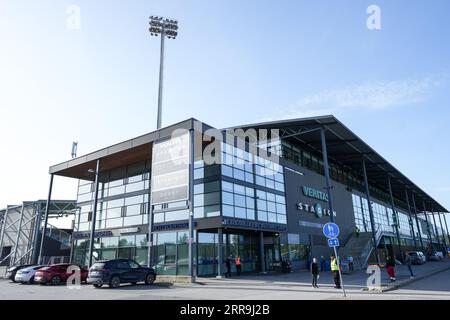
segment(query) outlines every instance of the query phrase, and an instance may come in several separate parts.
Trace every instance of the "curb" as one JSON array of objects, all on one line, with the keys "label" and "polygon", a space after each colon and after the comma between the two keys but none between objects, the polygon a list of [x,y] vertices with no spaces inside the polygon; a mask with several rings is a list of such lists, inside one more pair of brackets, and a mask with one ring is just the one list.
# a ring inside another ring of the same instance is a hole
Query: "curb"
[{"label": "curb", "polygon": [[402,282],[398,283],[394,285],[382,286],[381,288],[370,290],[367,287],[362,290],[366,292],[371,292],[376,291],[380,293],[382,293],[396,290],[402,287],[415,282],[426,278],[440,273],[445,271],[450,270],[450,266],[446,266],[448,267],[442,269],[433,271],[423,275],[415,277],[412,279],[405,280]]}]

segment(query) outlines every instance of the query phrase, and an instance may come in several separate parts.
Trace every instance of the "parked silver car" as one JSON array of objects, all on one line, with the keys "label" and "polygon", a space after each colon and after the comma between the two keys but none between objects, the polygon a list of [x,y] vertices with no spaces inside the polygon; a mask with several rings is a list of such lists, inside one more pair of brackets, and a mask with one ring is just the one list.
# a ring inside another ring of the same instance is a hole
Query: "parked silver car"
[{"label": "parked silver car", "polygon": [[426,258],[422,251],[410,251],[406,253],[410,258],[412,264],[423,264],[426,262]]}]

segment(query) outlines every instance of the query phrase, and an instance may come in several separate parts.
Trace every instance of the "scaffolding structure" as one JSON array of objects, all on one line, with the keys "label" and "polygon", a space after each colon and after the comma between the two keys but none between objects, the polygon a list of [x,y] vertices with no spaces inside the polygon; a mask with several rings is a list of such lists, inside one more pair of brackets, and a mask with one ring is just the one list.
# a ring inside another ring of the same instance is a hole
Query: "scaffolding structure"
[{"label": "scaffolding structure", "polygon": [[[20,264],[33,264],[37,263],[40,248],[39,246],[43,227],[42,224],[46,207],[46,200],[39,200],[37,201],[26,201],[19,205],[9,205],[4,209],[0,209],[0,266],[12,266]],[[50,202],[49,211],[49,217],[67,217],[75,214],[77,209],[75,200],[55,200]],[[71,235],[53,226],[48,226],[46,230],[46,235],[60,241],[62,246],[70,247]]]}]

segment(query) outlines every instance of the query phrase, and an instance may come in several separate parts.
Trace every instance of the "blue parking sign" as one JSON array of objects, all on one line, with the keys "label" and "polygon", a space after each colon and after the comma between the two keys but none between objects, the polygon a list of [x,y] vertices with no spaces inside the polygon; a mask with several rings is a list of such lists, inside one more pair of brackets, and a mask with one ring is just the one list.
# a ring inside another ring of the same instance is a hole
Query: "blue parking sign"
[{"label": "blue parking sign", "polygon": [[337,238],[339,234],[339,227],[334,223],[326,223],[323,227],[323,233],[325,236],[326,237],[330,239]]},{"label": "blue parking sign", "polygon": [[339,245],[339,240],[336,238],[332,238],[334,239],[328,239],[328,246],[331,247],[338,247]]}]

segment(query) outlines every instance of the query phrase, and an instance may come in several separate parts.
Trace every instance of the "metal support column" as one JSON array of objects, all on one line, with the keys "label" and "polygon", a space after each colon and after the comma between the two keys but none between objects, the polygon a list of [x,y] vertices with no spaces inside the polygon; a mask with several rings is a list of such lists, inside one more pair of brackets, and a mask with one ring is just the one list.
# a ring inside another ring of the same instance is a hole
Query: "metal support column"
[{"label": "metal support column", "polygon": [[324,172],[326,183],[326,187],[328,195],[328,201],[330,213],[330,220],[333,224],[334,222],[334,214],[333,201],[331,189],[332,189],[329,173],[329,168],[328,159],[327,148],[326,143],[325,130],[323,127],[320,131],[321,141],[323,159],[324,167]]},{"label": "metal support column", "polygon": [[446,228],[447,234],[447,238],[449,242],[449,248],[450,246],[450,236],[447,223],[446,216],[444,212],[444,220]]},{"label": "metal support column", "polygon": [[5,215],[4,213],[2,227],[0,237],[0,259],[4,258],[2,257],[3,249],[3,245],[4,235],[6,231],[6,227],[8,215],[8,206],[6,206]]},{"label": "metal support column", "polygon": [[33,246],[31,262],[33,264],[38,264],[38,248],[39,250],[38,244],[39,234],[41,226],[41,207],[40,203],[39,203],[35,205],[35,210],[36,214],[35,218],[33,236]]},{"label": "metal support column", "polygon": [[193,216],[194,206],[193,181],[194,177],[193,173],[194,169],[194,146],[195,148],[194,141],[194,130],[191,129],[189,133],[189,142],[190,146],[189,153],[189,200],[190,198],[189,205],[189,246],[188,250],[189,262],[189,274],[191,277],[192,281],[195,281],[194,265],[193,261],[194,251],[194,239],[193,235],[194,231],[194,221]]},{"label": "metal support column", "polygon": [[432,252],[433,250],[433,241],[431,235],[431,229],[430,224],[428,220],[427,212],[424,201],[423,200],[422,206],[423,204],[423,209],[426,222],[427,226],[427,233],[428,239],[430,243],[430,245],[429,250],[430,248]]},{"label": "metal support column", "polygon": [[405,189],[405,196],[408,209],[408,213],[409,223],[411,230],[411,231],[413,238],[415,250],[418,251],[417,243],[416,238],[416,233],[415,235],[413,223],[411,210],[408,193],[407,189]]},{"label": "metal support column", "polygon": [[438,243],[438,247],[441,248],[441,242],[439,238],[439,234],[436,221],[435,218],[434,211],[433,213],[433,209],[431,206],[431,210],[434,226],[434,230],[436,238]]},{"label": "metal support column", "polygon": [[94,189],[94,195],[93,212],[91,222],[91,231],[89,245],[89,265],[87,266],[91,267],[92,265],[94,244],[95,230],[97,211],[99,184],[100,159],[97,159],[96,164],[95,174]]},{"label": "metal support column", "polygon": [[260,247],[260,263],[261,271],[262,273],[266,273],[265,262],[264,245],[264,236],[263,231],[260,231],[259,237]]},{"label": "metal support column", "polygon": [[376,259],[378,265],[380,265],[380,259],[377,248],[376,236],[376,232],[374,220],[372,204],[371,201],[369,188],[366,168],[365,159],[363,156],[362,162],[364,181],[365,185],[366,197],[367,198],[369,211],[372,235],[373,247]]},{"label": "metal support column", "polygon": [[222,278],[222,270],[221,270],[223,258],[223,237],[222,228],[218,228],[218,240],[217,244],[218,246],[217,248],[218,252],[217,257],[218,255],[217,270],[217,278]]},{"label": "metal support column", "polygon": [[416,204],[415,199],[414,192],[411,192],[412,196],[413,206],[415,214],[416,224],[419,235],[419,238],[422,250],[425,251],[425,247],[424,247],[422,235],[418,217],[418,213]]},{"label": "metal support column", "polygon": [[396,234],[398,246],[398,248],[400,256],[400,261],[404,263],[403,249],[402,251],[399,229],[399,218],[398,214],[396,210],[393,196],[391,182],[389,174],[388,177],[388,185],[390,197],[391,206],[393,213],[393,214],[396,218],[394,223]]},{"label": "metal support column", "polygon": [[42,259],[43,255],[44,242],[47,229],[49,210],[50,210],[51,196],[52,192],[53,182],[54,175],[52,173],[50,176],[50,182],[48,196],[46,204],[44,219],[44,223],[42,231],[40,235],[41,237],[39,253],[38,264],[42,264],[43,263]]},{"label": "metal support column", "polygon": [[16,261],[17,254],[19,242],[20,240],[20,235],[22,226],[25,203],[22,203],[22,208],[21,208],[19,224],[17,231],[16,241],[15,242],[13,258],[11,261],[10,265],[15,265]]},{"label": "metal support column", "polygon": [[157,125],[157,129],[160,129],[162,124],[162,105],[163,83],[163,77],[164,55],[164,51],[165,31],[163,26],[162,29],[161,33],[160,58],[160,63],[159,80],[158,101]]},{"label": "metal support column", "polygon": [[[151,268],[153,264],[152,258],[153,252],[152,254],[153,244],[153,215],[152,196],[151,198],[152,192],[152,177],[151,179],[152,172],[152,168],[150,168],[149,177],[149,184],[148,203],[147,207],[148,215],[148,250],[147,255],[148,267]],[[152,153],[152,150],[149,151]]]},{"label": "metal support column", "polygon": [[[445,243],[443,243],[445,250],[446,251],[447,249],[447,244],[446,237],[443,227],[441,217],[439,212],[438,214],[439,222],[441,229],[443,242]],[[445,255],[447,253],[445,252],[444,252]]]}]

